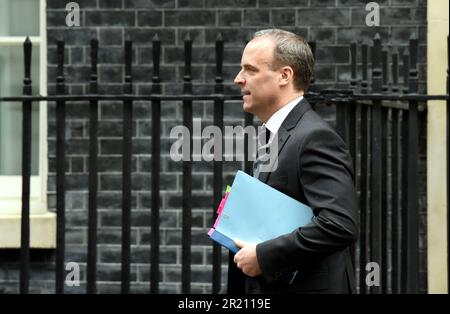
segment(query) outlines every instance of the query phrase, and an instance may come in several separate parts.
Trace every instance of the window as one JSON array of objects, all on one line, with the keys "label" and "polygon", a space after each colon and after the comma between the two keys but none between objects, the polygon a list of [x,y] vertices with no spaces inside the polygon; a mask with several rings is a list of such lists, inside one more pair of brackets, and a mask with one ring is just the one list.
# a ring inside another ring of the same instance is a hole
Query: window
[{"label": "window", "polygon": [[[24,73],[23,54],[23,42],[28,35],[32,43],[32,88],[33,94],[47,95],[46,60],[46,35],[45,0],[0,0],[0,96],[13,96],[22,95],[22,90]],[[0,107],[0,224],[9,218],[8,226],[11,227],[13,217],[20,218],[22,185],[21,171],[22,149],[22,106],[20,102],[1,102]],[[33,247],[33,216],[48,215],[46,201],[47,161],[47,117],[46,102],[34,102],[32,106],[32,143],[30,188],[31,241]],[[2,237],[0,233],[0,247],[2,247]]]}]

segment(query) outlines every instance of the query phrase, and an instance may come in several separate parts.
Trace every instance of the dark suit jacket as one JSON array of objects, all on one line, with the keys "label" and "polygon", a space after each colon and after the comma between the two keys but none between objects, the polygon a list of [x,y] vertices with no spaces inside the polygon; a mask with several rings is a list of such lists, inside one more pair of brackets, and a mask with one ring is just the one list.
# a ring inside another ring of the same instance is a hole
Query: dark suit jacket
[{"label": "dark suit jacket", "polygon": [[[282,124],[278,132],[278,167],[271,172],[261,172],[258,179],[301,202],[309,205],[313,210],[314,216],[311,223],[290,233],[257,245],[256,250],[259,263],[263,274],[253,278],[246,276],[237,268],[230,255],[227,293],[348,293],[355,292],[354,276],[349,247],[358,238],[357,199],[353,184],[353,170],[351,158],[344,142],[334,130],[317,114],[312,109],[307,100],[303,99],[289,114]],[[299,270],[295,280],[290,284],[281,278],[295,270]]]}]

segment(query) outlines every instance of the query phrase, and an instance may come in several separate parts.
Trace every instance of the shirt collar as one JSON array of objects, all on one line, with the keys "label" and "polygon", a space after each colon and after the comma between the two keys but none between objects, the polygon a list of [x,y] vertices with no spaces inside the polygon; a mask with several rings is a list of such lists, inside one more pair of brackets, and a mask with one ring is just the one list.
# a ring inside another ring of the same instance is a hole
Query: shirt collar
[{"label": "shirt collar", "polygon": [[291,111],[303,98],[303,96],[299,96],[281,108],[272,115],[264,125],[269,131],[273,134],[277,133],[283,122]]}]

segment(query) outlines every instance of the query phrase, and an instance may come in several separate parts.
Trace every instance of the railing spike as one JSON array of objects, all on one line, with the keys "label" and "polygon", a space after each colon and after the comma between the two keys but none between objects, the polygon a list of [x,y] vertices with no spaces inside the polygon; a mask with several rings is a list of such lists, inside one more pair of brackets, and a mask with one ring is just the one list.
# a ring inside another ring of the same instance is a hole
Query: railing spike
[{"label": "railing spike", "polygon": [[187,32],[184,39],[185,42],[189,42],[192,41],[191,37],[190,32]]}]

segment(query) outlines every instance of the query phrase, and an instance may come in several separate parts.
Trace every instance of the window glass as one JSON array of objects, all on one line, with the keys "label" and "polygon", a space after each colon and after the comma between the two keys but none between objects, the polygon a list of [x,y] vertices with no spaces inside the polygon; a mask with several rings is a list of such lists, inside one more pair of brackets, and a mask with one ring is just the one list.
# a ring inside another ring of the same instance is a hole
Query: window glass
[{"label": "window glass", "polygon": [[[0,102],[0,175],[21,175],[22,145],[22,102]],[[10,46],[0,46],[0,95],[5,96],[15,96],[22,95],[24,73],[23,54],[23,45]],[[38,175],[39,151],[39,103],[35,101],[32,105],[32,146],[31,161],[32,159],[31,172],[32,175]],[[33,94],[39,94],[39,51],[38,46],[33,46],[31,75],[32,74],[32,89]]]},{"label": "window glass", "polygon": [[0,36],[39,36],[39,0],[0,0]]}]

